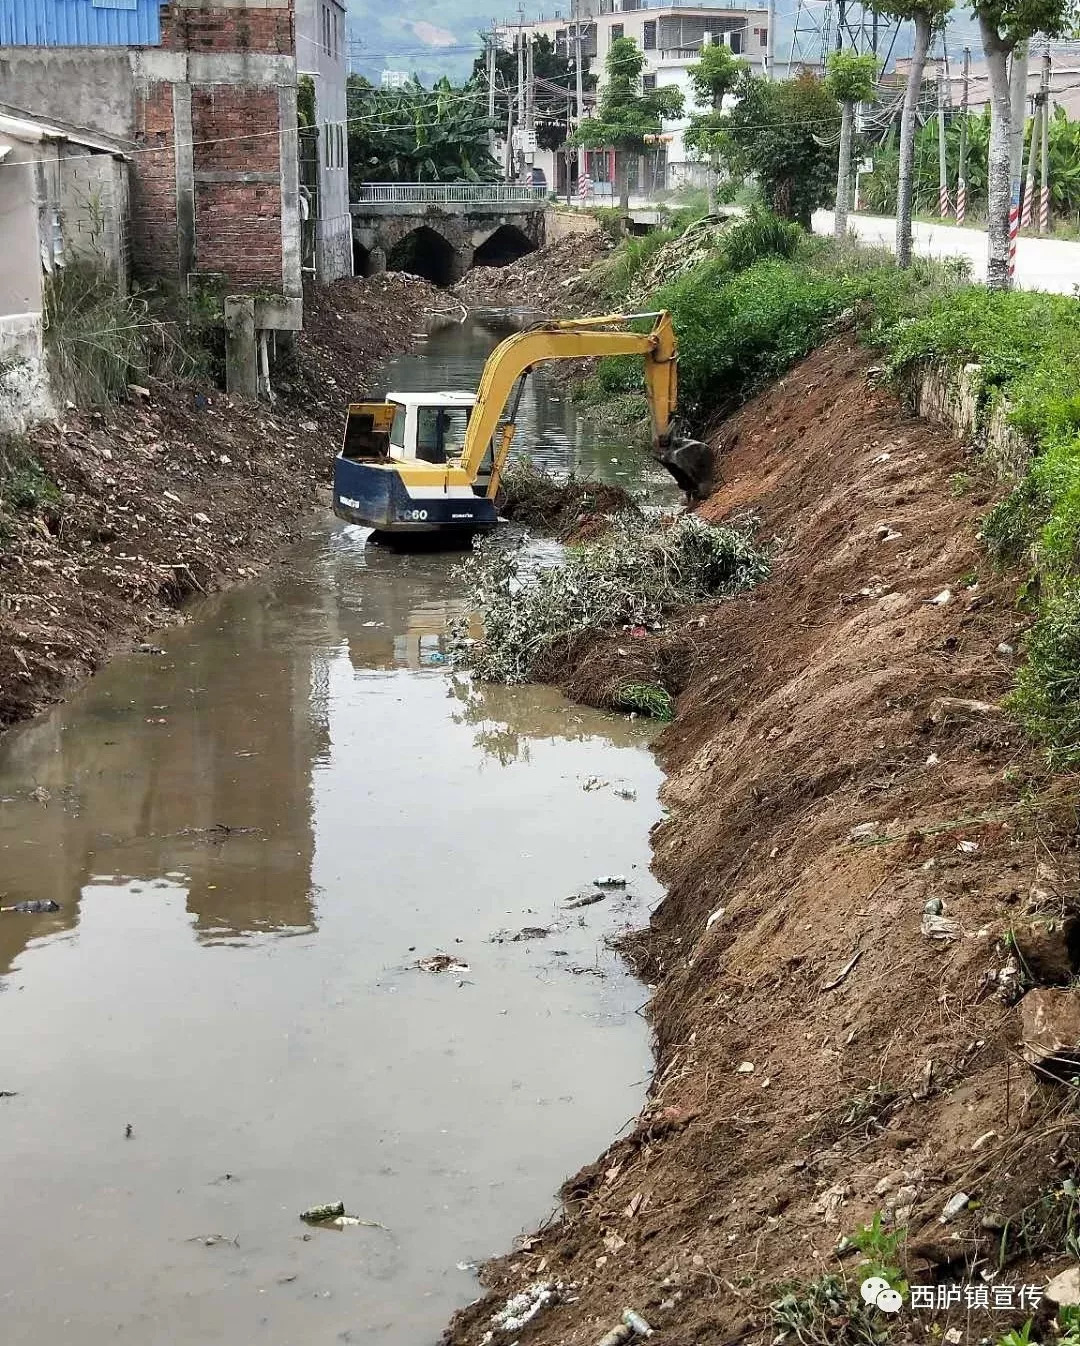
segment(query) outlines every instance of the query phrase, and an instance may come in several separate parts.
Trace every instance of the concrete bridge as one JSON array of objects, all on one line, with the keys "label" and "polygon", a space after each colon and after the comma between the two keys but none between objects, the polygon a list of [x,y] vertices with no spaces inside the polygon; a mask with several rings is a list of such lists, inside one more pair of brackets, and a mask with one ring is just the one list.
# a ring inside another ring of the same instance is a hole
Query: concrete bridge
[{"label": "concrete bridge", "polygon": [[441,285],[454,284],[472,265],[504,265],[541,246],[545,240],[547,188],[511,184],[461,183],[368,183],[360,186],[358,197],[351,205],[355,273],[367,276],[387,269],[410,271]]}]

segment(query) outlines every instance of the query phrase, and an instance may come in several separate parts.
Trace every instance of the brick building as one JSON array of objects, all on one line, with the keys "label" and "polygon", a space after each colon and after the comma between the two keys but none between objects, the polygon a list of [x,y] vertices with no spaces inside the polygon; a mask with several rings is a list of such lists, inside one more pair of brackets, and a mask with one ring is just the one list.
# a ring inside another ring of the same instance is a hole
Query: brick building
[{"label": "brick building", "polygon": [[0,10],[0,84],[7,106],[114,137],[131,154],[131,269],[136,276],[169,278],[183,290],[203,278],[222,284],[229,293],[257,292],[255,327],[264,330],[300,328],[302,310],[300,219],[297,155],[297,76],[295,0],[175,0],[167,5],[148,0],[12,0]]}]

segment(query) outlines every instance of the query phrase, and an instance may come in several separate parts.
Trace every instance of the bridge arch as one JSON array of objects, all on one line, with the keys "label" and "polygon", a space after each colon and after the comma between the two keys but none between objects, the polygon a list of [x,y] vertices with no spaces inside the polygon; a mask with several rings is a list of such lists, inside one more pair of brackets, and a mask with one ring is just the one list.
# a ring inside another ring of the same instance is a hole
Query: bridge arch
[{"label": "bridge arch", "polygon": [[459,263],[454,247],[443,234],[425,225],[419,225],[402,236],[387,253],[386,266],[388,270],[409,272],[422,276],[438,286],[450,286],[459,276]]},{"label": "bridge arch", "polygon": [[509,265],[527,254],[536,250],[536,243],[521,229],[516,224],[502,223],[474,250],[473,265],[495,267]]}]

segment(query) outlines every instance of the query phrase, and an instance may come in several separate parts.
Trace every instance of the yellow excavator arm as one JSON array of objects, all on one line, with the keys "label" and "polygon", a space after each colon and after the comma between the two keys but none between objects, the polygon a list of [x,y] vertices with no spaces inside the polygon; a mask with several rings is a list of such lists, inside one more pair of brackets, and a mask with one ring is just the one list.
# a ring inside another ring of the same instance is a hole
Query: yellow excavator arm
[{"label": "yellow excavator arm", "polygon": [[[677,362],[675,336],[669,313],[617,314],[561,321],[518,333],[501,342],[487,361],[469,422],[460,465],[468,480],[475,480],[491,444],[493,451],[492,471],[486,494],[494,500],[513,436],[513,414],[504,420],[505,410],[521,380],[537,364],[548,361],[632,354],[644,356],[645,382],[651,412],[653,448],[659,457],[670,444],[677,396]],[[631,330],[628,325],[636,319],[654,318],[652,329],[647,334]]]}]

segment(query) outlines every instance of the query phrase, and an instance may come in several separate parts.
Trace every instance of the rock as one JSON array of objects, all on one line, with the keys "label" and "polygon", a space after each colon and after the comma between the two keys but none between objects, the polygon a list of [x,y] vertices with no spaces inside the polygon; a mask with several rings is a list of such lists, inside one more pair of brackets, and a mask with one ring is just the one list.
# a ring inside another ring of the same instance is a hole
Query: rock
[{"label": "rock", "polygon": [[1036,988],[1025,995],[1020,1004],[1023,1055],[1040,1079],[1064,1084],[1080,1073],[1080,994],[1071,989]]},{"label": "rock", "polygon": [[754,1073],[755,1067],[753,1063],[749,1061],[743,1061],[737,1068],[737,1073],[744,1074],[749,1074]]},{"label": "rock", "polygon": [[996,653],[1001,656],[1006,657],[1012,656],[1014,652],[1014,648],[1010,643],[1002,642],[996,646]]},{"label": "rock", "polygon": [[995,1212],[986,1212],[981,1217],[979,1222],[982,1228],[989,1230],[1000,1230],[1005,1228],[1008,1222],[1004,1216]]},{"label": "rock", "polygon": [[1075,1266],[1067,1269],[1051,1279],[1044,1288],[1044,1296],[1047,1300],[1060,1307],[1080,1305],[1080,1266]]},{"label": "rock", "polygon": [[849,841],[854,842],[864,841],[876,838],[881,834],[882,824],[878,821],[869,821],[854,826],[849,830],[848,837]]},{"label": "rock", "polygon": [[986,702],[952,697],[940,697],[933,700],[930,710],[930,718],[933,723],[942,723],[948,720],[961,722],[977,720],[997,711],[998,707]]},{"label": "rock", "polygon": [[970,1198],[968,1194],[963,1192],[956,1192],[949,1200],[943,1209],[940,1219],[942,1223],[947,1223],[953,1220],[967,1208]]},{"label": "rock", "polygon": [[942,898],[934,897],[927,900],[923,909],[925,915],[930,916],[940,916],[943,914],[944,906]]}]

